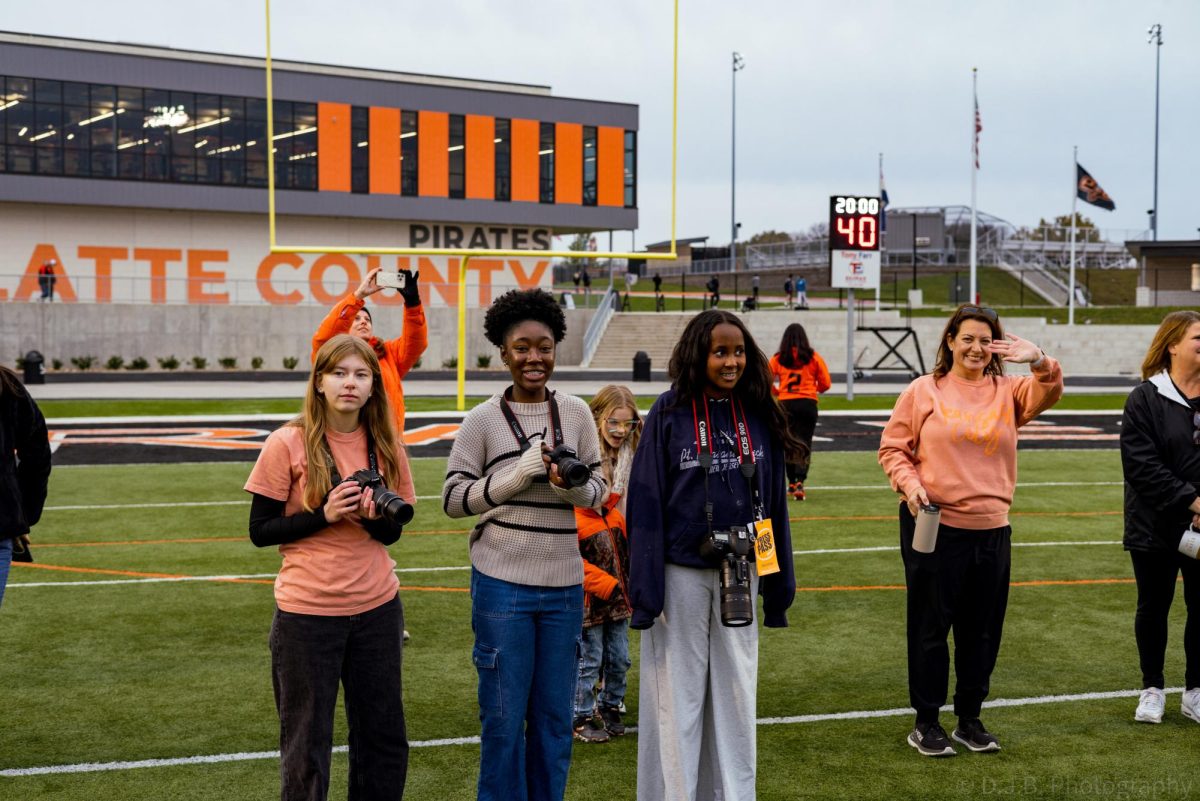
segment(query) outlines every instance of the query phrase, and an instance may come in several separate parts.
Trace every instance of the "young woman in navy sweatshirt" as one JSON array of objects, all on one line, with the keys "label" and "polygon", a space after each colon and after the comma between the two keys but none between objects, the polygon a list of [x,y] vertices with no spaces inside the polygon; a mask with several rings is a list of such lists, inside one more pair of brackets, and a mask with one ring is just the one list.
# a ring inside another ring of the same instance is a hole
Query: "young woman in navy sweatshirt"
[{"label": "young woman in navy sweatshirt", "polygon": [[[669,369],[673,386],[652,405],[632,467],[628,495],[632,628],[642,629],[640,667],[638,797],[641,801],[665,799],[668,793],[694,799],[719,798],[736,801],[755,798],[755,734],[758,630],[743,609],[738,621],[722,606],[722,559],[701,552],[704,542],[756,537],[744,566],[752,610],[755,594],[763,596],[762,615],[766,627],[784,627],[795,590],[787,507],[785,460],[799,460],[805,447],[788,430],[784,413],[773,398],[767,360],[736,314],[710,309],[692,319],[674,350]],[[773,542],[776,565],[756,564],[755,553]]]}]

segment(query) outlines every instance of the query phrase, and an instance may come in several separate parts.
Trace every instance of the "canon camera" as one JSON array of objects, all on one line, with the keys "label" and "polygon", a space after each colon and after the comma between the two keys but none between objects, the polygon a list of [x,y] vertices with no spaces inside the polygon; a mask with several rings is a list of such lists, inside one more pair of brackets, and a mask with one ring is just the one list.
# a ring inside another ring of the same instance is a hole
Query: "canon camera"
[{"label": "canon camera", "polygon": [[342,481],[356,483],[362,491],[368,488],[373,489],[373,498],[376,508],[384,519],[397,526],[404,526],[414,518],[414,507],[396,493],[386,488],[382,476],[377,472],[369,468],[364,468],[347,477]]},{"label": "canon camera", "polygon": [[590,479],[592,472],[590,468],[577,458],[577,451],[565,444],[560,444],[548,453],[552,464],[557,465],[559,475],[568,487],[575,487],[583,485]]},{"label": "canon camera", "polygon": [[750,556],[753,552],[754,536],[749,526],[712,531],[709,537],[701,542],[699,556],[710,562],[719,562],[720,572],[720,604],[722,624],[728,627],[740,627],[750,625],[753,621],[754,601],[751,591]]}]

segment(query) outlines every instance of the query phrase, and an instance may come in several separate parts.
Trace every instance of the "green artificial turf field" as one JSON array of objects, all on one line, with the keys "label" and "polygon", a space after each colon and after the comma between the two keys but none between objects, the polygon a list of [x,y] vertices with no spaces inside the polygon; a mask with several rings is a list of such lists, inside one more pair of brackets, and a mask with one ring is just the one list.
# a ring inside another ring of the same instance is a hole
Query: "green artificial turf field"
[{"label": "green artificial turf field", "polygon": [[[911,723],[906,692],[903,573],[896,549],[895,501],[871,453],[817,452],[807,502],[791,504],[799,591],[790,614],[791,628],[762,632],[758,705],[759,799],[1045,798],[1191,798],[1200,782],[1193,767],[1200,726],[1179,716],[1179,693],[1169,694],[1166,720],[1157,727],[1132,722],[1136,697],[1047,698],[1137,690],[1140,684],[1132,628],[1135,595],[1128,558],[1121,548],[1121,470],[1117,451],[1022,451],[1014,510],[1014,584],[992,696],[1015,704],[984,711],[985,722],[1002,740],[1001,754],[940,760],[921,758],[903,742]],[[7,691],[0,734],[0,798],[17,800],[266,799],[278,797],[277,726],[270,684],[267,632],[273,608],[271,578],[280,561],[274,549],[255,550],[246,537],[247,497],[241,490],[249,464],[59,467],[52,475],[50,500],[33,542],[37,567],[15,566],[0,616],[0,676]],[[411,641],[405,651],[404,682],[412,753],[406,798],[471,799],[477,774],[478,745],[449,741],[478,735],[467,587],[466,521],[445,518],[438,500],[445,459],[415,459],[419,514],[392,552],[398,564]],[[576,745],[567,798],[634,799],[637,734],[603,745]],[[1167,684],[1182,684],[1182,599],[1172,612]],[[335,754],[331,798],[346,797],[346,754]],[[637,719],[637,633],[633,633],[628,719]],[[211,757],[212,762],[142,766],[125,763]],[[334,742],[346,743],[341,710]]]}]

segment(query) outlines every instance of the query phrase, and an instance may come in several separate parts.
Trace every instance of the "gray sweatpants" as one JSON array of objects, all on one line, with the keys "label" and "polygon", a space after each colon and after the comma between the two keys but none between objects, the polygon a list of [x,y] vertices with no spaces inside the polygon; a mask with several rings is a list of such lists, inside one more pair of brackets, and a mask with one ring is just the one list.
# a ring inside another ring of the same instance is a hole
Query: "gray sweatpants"
[{"label": "gray sweatpants", "polygon": [[[664,609],[651,628],[641,632],[637,797],[641,801],[751,801],[755,798],[756,752],[756,703],[758,624],[733,629],[720,624],[719,571],[667,565],[665,569]],[[752,595],[757,601],[757,576],[752,567]]]}]

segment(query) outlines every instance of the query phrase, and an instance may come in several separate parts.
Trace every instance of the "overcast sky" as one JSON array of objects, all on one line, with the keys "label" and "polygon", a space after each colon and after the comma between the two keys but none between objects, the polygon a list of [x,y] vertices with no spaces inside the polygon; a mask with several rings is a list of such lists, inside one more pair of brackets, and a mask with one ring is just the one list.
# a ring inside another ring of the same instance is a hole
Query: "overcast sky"
[{"label": "overcast sky", "polygon": [[[1115,213],[1080,205],[1103,229],[1147,229],[1153,191],[1155,48],[1146,42],[1149,25],[1163,25],[1159,194],[1159,239],[1198,238],[1200,212],[1200,3],[1195,0],[1126,0],[977,3],[906,0],[835,3],[828,0],[681,0],[678,237],[709,236],[714,244],[728,242],[730,227],[730,58],[736,49],[747,63],[737,79],[737,207],[743,238],[765,229],[799,231],[826,218],[829,194],[875,194],[880,151],[892,206],[970,204],[971,67],[978,67],[982,125],[978,207],[1020,226],[1070,212],[1073,182],[1072,151],[1118,204]],[[435,3],[398,0],[273,0],[273,53],[277,58],[549,85],[554,94],[634,103],[640,105],[640,245],[670,235],[670,0],[445,0]],[[261,56],[264,52],[263,3],[246,0],[208,0],[203,4],[78,0],[6,4],[0,29]],[[630,236],[618,233],[615,244],[625,248]]]}]

